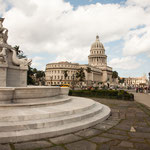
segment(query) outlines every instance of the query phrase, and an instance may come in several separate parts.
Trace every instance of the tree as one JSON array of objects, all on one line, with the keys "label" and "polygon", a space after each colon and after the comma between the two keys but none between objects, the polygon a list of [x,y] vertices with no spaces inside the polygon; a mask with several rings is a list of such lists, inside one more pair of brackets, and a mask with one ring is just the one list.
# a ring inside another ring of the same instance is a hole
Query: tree
[{"label": "tree", "polygon": [[27,56],[23,54],[25,53],[23,51],[19,49],[20,47],[16,45],[14,48],[16,51],[18,58],[21,58],[19,59],[23,58],[27,58]]},{"label": "tree", "polygon": [[91,73],[91,68],[89,67],[86,68],[87,73]]},{"label": "tree", "polygon": [[84,69],[81,67],[76,73],[76,78],[80,80],[78,81],[84,81],[85,77]]},{"label": "tree", "polygon": [[112,78],[114,79],[118,78],[118,72],[117,71],[113,71],[112,74]]},{"label": "tree", "polygon": [[45,77],[45,72],[40,70],[36,72],[36,78],[41,78]]},{"label": "tree", "polygon": [[27,73],[27,85],[35,85],[35,82],[33,78],[34,75],[33,68],[31,68],[30,65]]},{"label": "tree", "polygon": [[68,76],[68,70],[64,70],[64,72],[63,72],[65,80],[66,80],[66,79]]},{"label": "tree", "polygon": [[28,75],[27,81],[28,85],[44,85],[45,83],[45,72],[40,70],[38,70],[35,68],[33,68],[29,66]]},{"label": "tree", "polygon": [[[45,72],[40,70],[35,69],[37,68],[33,68],[30,66],[28,66],[27,79],[27,84],[30,85],[37,85],[41,84],[44,85],[45,83]],[[18,48],[20,47],[16,45],[14,48],[16,51],[18,58],[21,58],[19,59],[23,58],[27,58],[27,56],[23,54],[25,53],[23,51]]]},{"label": "tree", "polygon": [[124,83],[125,82],[125,78],[122,78],[118,77],[119,83]]}]

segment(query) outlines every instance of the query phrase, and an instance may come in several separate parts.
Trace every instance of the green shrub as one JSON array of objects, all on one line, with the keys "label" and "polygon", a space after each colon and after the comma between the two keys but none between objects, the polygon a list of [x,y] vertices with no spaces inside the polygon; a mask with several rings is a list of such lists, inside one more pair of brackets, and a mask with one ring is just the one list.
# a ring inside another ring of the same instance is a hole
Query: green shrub
[{"label": "green shrub", "polygon": [[69,93],[70,96],[76,96],[87,97],[91,97],[104,98],[115,99],[128,100],[133,101],[134,99],[134,95],[127,92],[128,91],[120,90],[108,90],[104,89],[98,90],[94,89],[96,90],[70,90]]}]

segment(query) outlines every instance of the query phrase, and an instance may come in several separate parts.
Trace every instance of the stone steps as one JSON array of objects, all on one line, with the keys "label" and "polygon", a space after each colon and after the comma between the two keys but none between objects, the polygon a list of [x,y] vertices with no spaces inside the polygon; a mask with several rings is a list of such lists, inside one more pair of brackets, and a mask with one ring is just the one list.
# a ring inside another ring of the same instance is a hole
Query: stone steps
[{"label": "stone steps", "polygon": [[100,103],[96,103],[95,107],[94,107],[89,110],[84,111],[80,113],[78,113],[71,115],[64,116],[60,117],[44,119],[36,120],[23,121],[11,122],[0,122],[0,132],[4,132],[15,131],[31,129],[45,128],[52,127],[58,125],[62,125],[66,124],[83,120],[83,119],[92,117],[97,114],[101,112],[103,108],[103,107],[98,104]]},{"label": "stone steps", "polygon": [[[94,107],[96,103],[95,102],[91,100],[88,100],[81,98],[73,99],[72,99],[70,103],[65,103],[60,105],[50,106],[45,106],[38,108],[40,107],[32,108],[20,108],[20,107],[12,109],[0,109],[0,121],[7,122],[22,121],[33,120],[46,119],[54,117],[61,117],[69,115],[72,115],[77,113],[81,113],[87,110],[89,110]],[[84,103],[81,103],[82,102]]]},{"label": "stone steps", "polygon": [[26,107],[5,107],[5,109],[0,107],[0,143],[20,142],[25,141],[36,140],[44,138],[53,137],[64,134],[73,132],[90,127],[104,120],[108,117],[110,113],[110,109],[106,106],[92,100],[85,98],[75,97],[71,97],[71,101],[58,105],[51,106],[51,105],[40,106],[40,108],[38,104],[35,108],[29,107],[29,108],[25,106]]},{"label": "stone steps", "polygon": [[109,117],[110,111],[110,110],[107,106],[103,106],[103,110],[102,113],[99,113],[93,117],[92,117],[85,119],[81,120],[83,121],[73,122],[68,124],[55,126],[56,127],[48,128],[32,129],[19,131],[5,132],[1,132],[0,137],[0,143],[16,142],[25,141],[35,140],[45,138],[53,137],[69,133],[84,129],[94,125],[100,122],[101,122]]}]

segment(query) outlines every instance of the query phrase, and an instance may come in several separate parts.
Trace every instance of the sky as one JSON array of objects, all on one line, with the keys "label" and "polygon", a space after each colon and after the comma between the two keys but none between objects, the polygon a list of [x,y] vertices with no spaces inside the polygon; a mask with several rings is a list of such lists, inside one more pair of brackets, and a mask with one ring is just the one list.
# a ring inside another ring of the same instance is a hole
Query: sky
[{"label": "sky", "polygon": [[95,41],[97,34],[100,38],[100,42],[104,45],[108,59],[108,65],[118,72],[120,77],[136,77],[143,76],[145,73],[147,76],[150,71],[150,0],[0,0],[0,16],[5,18],[3,25],[5,27],[9,30],[8,34],[9,36],[8,43],[13,46],[18,45],[20,48],[28,58],[32,58],[32,67],[35,67],[41,70],[45,70],[46,64],[54,62],[65,61],[74,62],[82,64],[88,64],[88,56],[90,53],[91,44]]}]

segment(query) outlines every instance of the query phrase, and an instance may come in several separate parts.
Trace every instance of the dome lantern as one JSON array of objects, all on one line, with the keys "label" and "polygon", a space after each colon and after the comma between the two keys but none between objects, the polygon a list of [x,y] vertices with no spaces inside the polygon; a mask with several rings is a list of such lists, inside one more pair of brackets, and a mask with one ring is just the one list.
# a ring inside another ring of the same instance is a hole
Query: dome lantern
[{"label": "dome lantern", "polygon": [[97,34],[96,39],[96,41],[99,41],[99,36]]},{"label": "dome lantern", "polygon": [[98,68],[102,67],[107,66],[107,56],[105,54],[105,50],[103,44],[99,41],[99,37],[97,34],[96,39],[96,40],[91,46],[90,54],[88,58],[89,58],[89,65],[96,67],[100,67]]}]

